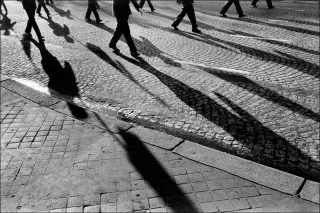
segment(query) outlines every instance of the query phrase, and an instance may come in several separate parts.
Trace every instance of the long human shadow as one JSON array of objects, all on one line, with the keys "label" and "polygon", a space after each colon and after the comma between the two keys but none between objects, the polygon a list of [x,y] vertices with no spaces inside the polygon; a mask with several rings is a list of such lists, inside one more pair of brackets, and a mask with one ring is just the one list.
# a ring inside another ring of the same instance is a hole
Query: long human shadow
[{"label": "long human shadow", "polygon": [[1,14],[3,17],[1,21],[0,22],[0,30],[3,30],[4,31],[4,35],[10,35],[10,30],[13,30],[13,28],[16,23],[16,20],[15,22],[11,22],[11,19],[5,14]]},{"label": "long human shadow", "polygon": [[73,18],[71,14],[71,11],[69,10],[65,11],[62,9],[55,6],[57,5],[50,5],[51,9],[52,7],[56,13],[60,15],[58,16],[69,18],[67,19],[73,20]]},{"label": "long human shadow", "polygon": [[[119,127],[117,127],[118,136],[115,135],[95,111],[94,114],[107,132],[112,135],[112,136],[118,144],[124,148],[128,155],[130,161],[137,171],[142,177],[146,181],[159,196],[164,199],[168,206],[170,206],[174,212],[181,212],[181,206],[185,207],[185,212],[195,213],[199,211],[194,207],[191,201],[184,193],[176,184],[172,178],[158,161],[139,138],[139,137],[129,132],[123,130]],[[180,202],[178,204],[176,199]]]},{"label": "long human shadow", "polygon": [[316,113],[311,110],[304,107],[297,103],[296,103],[285,97],[284,97],[276,92],[269,89],[261,86],[255,82],[244,76],[233,73],[222,72],[215,69],[208,68],[197,66],[198,68],[216,76],[224,80],[232,83],[252,93],[254,93],[274,103],[284,107],[293,112],[298,113],[301,115],[317,122],[320,122],[320,114]]},{"label": "long human shadow", "polygon": [[88,49],[102,59],[102,60],[111,65],[116,69],[130,80],[133,82],[141,89],[157,100],[160,104],[164,106],[169,107],[169,105],[163,100],[156,95],[151,92],[140,84],[130,72],[117,60],[114,61],[114,60],[110,58],[108,54],[104,52],[101,48],[93,44],[89,43],[87,43],[86,46]]},{"label": "long human shadow", "polygon": [[252,37],[257,38],[265,42],[276,45],[281,46],[288,48],[297,50],[312,54],[318,55],[319,53],[319,51],[312,50],[297,46],[298,45],[289,44],[285,42],[278,40],[271,40],[267,38],[257,36],[252,34],[239,31],[232,30],[232,31],[234,34],[235,35],[240,35]]},{"label": "long human shadow", "polygon": [[[48,51],[45,47],[40,45],[34,39],[30,40],[35,44],[35,46],[39,48],[40,52],[42,58],[41,63],[43,69],[48,76],[49,80],[48,83],[48,87],[51,92],[55,94],[66,96],[71,99],[80,97],[79,90],[77,86],[76,78],[74,74],[73,70],[69,62],[65,61],[64,63],[64,67],[60,64],[59,60]],[[88,116],[87,112],[82,108],[68,101],[67,104],[71,112],[76,118],[83,119],[87,118]]]},{"label": "long human shadow", "polygon": [[[217,38],[211,36],[206,34],[198,34],[197,36],[215,41],[216,42],[224,43],[237,49],[245,54],[258,58],[262,61],[266,61],[276,63],[299,71],[313,76],[317,78],[320,78],[319,67],[318,65],[311,63],[302,59],[297,58],[288,54],[282,53],[278,51],[279,55],[278,55],[251,47],[245,46],[241,44],[235,43]],[[299,62],[298,64],[296,63]]]},{"label": "long human shadow", "polygon": [[52,29],[54,34],[59,37],[64,37],[65,40],[69,43],[74,43],[74,39],[73,38],[68,35],[70,35],[70,31],[68,26],[65,24],[63,24],[63,27],[59,24],[53,21],[52,18],[50,18],[40,17],[48,21],[49,25],[48,26]]},{"label": "long human shadow", "polygon": [[[211,98],[197,90],[192,88],[180,81],[168,75],[161,72],[156,69],[143,59],[136,60],[123,55],[119,55],[130,62],[152,74],[160,80],[165,85],[184,103],[211,122],[222,128],[232,136],[237,141],[241,144],[246,147],[254,146],[253,153],[254,160],[261,159],[260,161],[267,165],[280,168],[291,173],[310,178],[316,179],[315,174],[310,174],[310,172],[288,163],[288,158],[285,159],[284,165],[273,165],[276,163],[273,161],[279,159],[275,154],[275,150],[279,149],[286,150],[287,157],[296,154],[302,159],[312,159],[284,138],[271,130],[265,126],[259,121],[248,113],[243,110],[242,109],[241,114],[238,115],[227,110],[220,104]],[[270,156],[267,158],[263,152],[266,146],[269,147],[274,147],[274,149],[268,150]]]}]

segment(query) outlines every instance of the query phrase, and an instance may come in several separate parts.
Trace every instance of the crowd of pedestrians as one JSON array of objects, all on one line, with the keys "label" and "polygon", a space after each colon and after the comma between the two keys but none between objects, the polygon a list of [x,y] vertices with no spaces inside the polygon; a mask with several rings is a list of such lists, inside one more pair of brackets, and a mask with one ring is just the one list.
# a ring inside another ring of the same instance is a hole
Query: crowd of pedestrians
[{"label": "crowd of pedestrians", "polygon": [[[116,46],[122,34],[126,40],[128,46],[133,57],[138,57],[139,55],[130,32],[130,28],[128,22],[129,17],[131,13],[130,6],[129,6],[131,2],[135,8],[141,15],[143,14],[142,10],[145,1],[147,1],[151,11],[154,12],[155,10],[150,0],[145,0],[140,0],[139,4],[134,0],[113,0],[113,13],[117,22],[117,26],[109,44],[109,47],[113,49],[117,54],[120,50]],[[35,19],[35,13],[36,11],[40,17],[42,7],[50,20],[51,18],[50,13],[46,6],[54,4],[53,0],[38,0],[38,8],[36,4],[36,0],[17,0],[22,1],[22,5],[28,16],[28,22],[23,36],[26,40],[32,38],[31,29],[34,30],[38,38],[40,44],[44,45],[44,38],[41,34],[40,30]],[[182,5],[182,9],[170,26],[175,30],[179,30],[178,26],[186,15],[187,15],[191,23],[193,33],[202,33],[198,28],[196,20],[195,11],[193,5],[195,0],[175,0]],[[101,7],[96,0],[88,0],[88,7],[85,16],[85,20],[88,22],[92,22],[90,16],[93,12],[97,24],[101,23],[102,21],[97,10]],[[227,17],[226,12],[234,2],[239,18],[246,17],[242,10],[239,0],[228,0],[220,11],[221,17]],[[8,12],[4,0],[0,0],[0,8],[4,7],[6,15]],[[272,0],[266,0],[269,9],[273,9]],[[251,4],[253,7],[257,7],[256,3],[260,0],[253,0]],[[2,8],[0,13],[2,14]]]}]

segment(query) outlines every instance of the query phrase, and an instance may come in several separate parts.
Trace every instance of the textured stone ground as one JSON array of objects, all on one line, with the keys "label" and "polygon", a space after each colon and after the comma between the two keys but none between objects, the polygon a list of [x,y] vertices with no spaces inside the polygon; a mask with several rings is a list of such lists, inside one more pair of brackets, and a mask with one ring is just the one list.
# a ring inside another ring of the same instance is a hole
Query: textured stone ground
[{"label": "textured stone ground", "polygon": [[[215,212],[238,211],[242,210],[259,212],[263,211],[312,212],[319,212],[319,205],[301,199],[296,196],[290,196],[251,182],[221,170],[198,163],[175,154],[169,150],[165,150],[148,144],[143,133],[137,134],[137,127],[129,123],[88,111],[84,112],[90,119],[86,122],[77,119],[71,115],[69,108],[65,102],[54,103],[50,106],[53,110],[30,101],[1,87],[1,212],[131,212]],[[157,133],[162,135],[157,137],[158,143],[178,142],[183,140],[163,133]],[[315,196],[309,193],[310,189],[305,189],[304,196]]]},{"label": "textured stone ground", "polygon": [[[54,7],[49,8],[53,16],[52,20],[37,17],[37,21],[46,39],[47,52],[40,52],[35,43],[20,40],[25,27],[27,18],[19,2],[6,2],[9,9],[8,21],[2,26],[1,37],[1,75],[29,84],[49,88],[52,94],[58,93],[73,97],[79,97],[77,103],[98,111],[115,113],[124,118],[149,127],[160,129],[184,138],[204,144],[210,147],[218,147],[243,157],[296,174],[316,180],[320,172],[319,142],[319,3],[314,1],[306,2],[274,2],[276,9],[268,10],[264,1],[259,2],[257,9],[251,8],[248,1],[241,2],[248,19],[238,19],[232,6],[228,14],[230,18],[220,18],[219,11],[225,2],[197,1],[195,5],[198,24],[203,33],[199,35],[190,32],[191,27],[187,17],[179,27],[181,31],[173,31],[169,26],[181,7],[173,2],[155,1],[156,13],[150,13],[146,4],[145,13],[142,17],[133,11],[130,21],[131,30],[138,48],[142,54],[141,60],[131,58],[125,42],[118,43],[122,54],[116,55],[107,47],[116,25],[109,1],[100,2],[102,7],[99,12],[104,22],[99,26],[83,22],[87,3],[83,1],[67,2],[57,1]],[[10,127],[2,131],[3,137],[8,138],[8,146],[12,146]],[[10,117],[5,119],[3,124],[10,123]]]}]

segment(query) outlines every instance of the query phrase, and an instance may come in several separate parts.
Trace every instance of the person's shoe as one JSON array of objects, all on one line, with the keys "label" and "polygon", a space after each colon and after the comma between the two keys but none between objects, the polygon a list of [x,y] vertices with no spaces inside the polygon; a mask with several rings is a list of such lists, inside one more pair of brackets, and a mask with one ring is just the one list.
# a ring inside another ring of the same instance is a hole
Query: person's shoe
[{"label": "person's shoe", "polygon": [[268,9],[274,9],[274,6],[270,6],[272,7],[268,7]]},{"label": "person's shoe", "polygon": [[32,39],[32,34],[30,33],[24,33],[23,35],[23,39]]},{"label": "person's shoe", "polygon": [[100,5],[97,5],[96,8],[99,9],[100,7]]},{"label": "person's shoe", "polygon": [[194,28],[193,27],[192,32],[201,34],[202,33],[198,28]]},{"label": "person's shoe", "polygon": [[131,55],[136,58],[140,56],[140,53],[136,52],[138,51],[135,51],[131,52]]},{"label": "person's shoe", "polygon": [[176,25],[172,24],[171,23],[171,27],[175,28],[173,29],[175,30],[179,30]]},{"label": "person's shoe", "polygon": [[238,18],[243,18],[247,16],[243,14],[242,14],[238,16],[240,17]]},{"label": "person's shoe", "polygon": [[86,18],[84,19],[88,22],[92,22],[92,19],[88,18]]},{"label": "person's shoe", "polygon": [[155,10],[156,9],[151,9],[151,12],[154,12]]},{"label": "person's shoe", "polygon": [[251,4],[253,8],[257,8],[256,4]]},{"label": "person's shoe", "polygon": [[43,15],[39,12],[36,13],[40,16],[41,16]]},{"label": "person's shoe", "polygon": [[113,49],[115,53],[119,53],[120,51],[116,46],[115,44],[109,44],[109,48]]},{"label": "person's shoe", "polygon": [[226,13],[221,13],[220,11],[220,15],[223,17],[227,17],[228,16],[224,14]]},{"label": "person's shoe", "polygon": [[99,24],[103,21],[101,20],[96,20],[96,23]]}]

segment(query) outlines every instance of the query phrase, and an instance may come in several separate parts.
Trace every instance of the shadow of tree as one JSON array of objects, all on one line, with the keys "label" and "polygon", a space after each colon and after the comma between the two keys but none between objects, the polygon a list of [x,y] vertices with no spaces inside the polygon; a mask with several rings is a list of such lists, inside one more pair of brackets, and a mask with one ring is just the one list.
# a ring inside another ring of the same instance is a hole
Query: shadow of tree
[{"label": "shadow of tree", "polygon": [[[305,153],[278,134],[274,132],[265,126],[259,121],[244,110],[238,106],[232,105],[236,109],[235,113],[230,112],[221,104],[199,91],[192,88],[180,81],[170,76],[159,71],[153,67],[143,59],[139,57],[139,61],[120,55],[122,57],[130,62],[152,74],[160,80],[165,85],[184,103],[208,120],[218,126],[222,128],[231,135],[233,139],[232,143],[238,144],[251,150],[252,157],[251,158],[266,165],[276,167],[300,176],[307,177],[311,179],[318,179],[316,174],[310,172],[299,165],[300,160],[303,162],[308,162],[312,159]],[[223,96],[217,96],[221,98]]]}]

